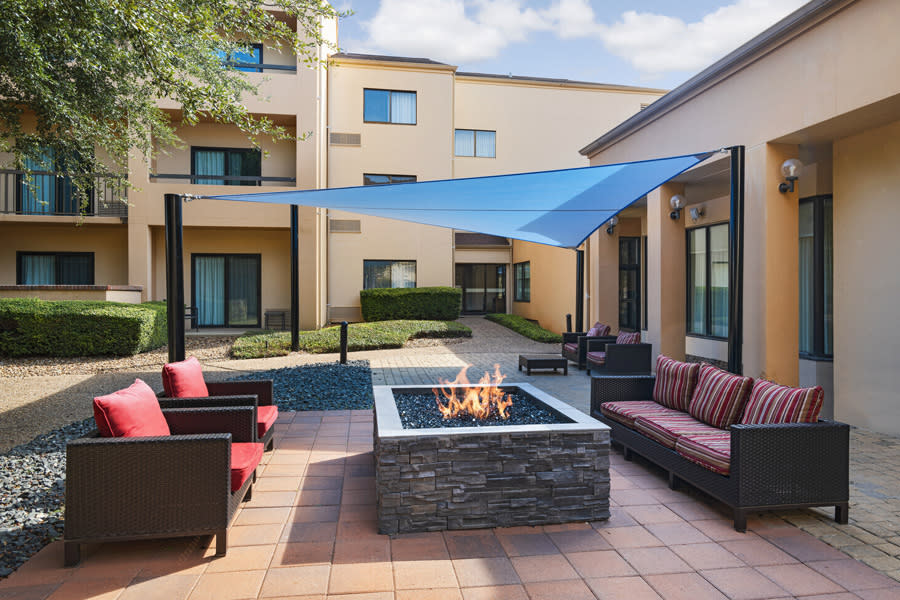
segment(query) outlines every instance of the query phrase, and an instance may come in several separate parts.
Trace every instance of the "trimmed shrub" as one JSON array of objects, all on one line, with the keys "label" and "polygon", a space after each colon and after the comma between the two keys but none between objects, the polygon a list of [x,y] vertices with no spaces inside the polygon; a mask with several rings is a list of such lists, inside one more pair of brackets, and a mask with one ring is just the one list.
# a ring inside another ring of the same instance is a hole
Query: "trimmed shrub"
[{"label": "trimmed shrub", "polygon": [[492,313],[485,315],[486,319],[497,323],[533,340],[548,343],[562,343],[562,337],[560,334],[544,329],[537,324],[517,315]]},{"label": "trimmed shrub", "polygon": [[462,293],[460,289],[451,287],[425,287],[421,288],[381,288],[361,290],[360,296],[363,321],[378,321],[404,319],[423,320],[456,320],[459,316],[461,307]]},{"label": "trimmed shrub", "polygon": [[165,345],[167,338],[166,309],[164,302],[134,304],[98,301],[48,301],[32,298],[0,298],[0,356],[59,356],[132,355]]}]

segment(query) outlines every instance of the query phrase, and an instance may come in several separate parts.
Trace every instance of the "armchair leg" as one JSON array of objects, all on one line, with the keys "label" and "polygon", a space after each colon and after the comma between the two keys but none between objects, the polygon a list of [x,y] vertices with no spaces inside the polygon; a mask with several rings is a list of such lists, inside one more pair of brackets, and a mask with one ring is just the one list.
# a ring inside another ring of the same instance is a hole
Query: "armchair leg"
[{"label": "armchair leg", "polygon": [[252,499],[253,485],[251,484],[248,488],[246,493],[243,499],[243,502],[246,502]]},{"label": "armchair leg", "polygon": [[840,524],[848,524],[849,503],[840,503],[835,506],[835,521]]},{"label": "armchair leg", "polygon": [[75,566],[80,562],[81,556],[80,548],[81,544],[77,542],[64,542],[64,566],[69,567]]},{"label": "armchair leg", "polygon": [[669,472],[668,478],[668,482],[669,488],[673,490],[677,490],[680,484],[680,480],[674,472]]},{"label": "armchair leg", "polygon": [[624,459],[627,461],[632,461],[633,458],[631,450],[628,448],[623,446],[623,451]]},{"label": "armchair leg", "polygon": [[747,520],[746,511],[741,509],[735,508],[733,513],[734,523],[734,529],[739,532],[746,533]]},{"label": "armchair leg", "polygon": [[223,529],[216,532],[216,556],[225,556],[227,551],[227,529]]}]

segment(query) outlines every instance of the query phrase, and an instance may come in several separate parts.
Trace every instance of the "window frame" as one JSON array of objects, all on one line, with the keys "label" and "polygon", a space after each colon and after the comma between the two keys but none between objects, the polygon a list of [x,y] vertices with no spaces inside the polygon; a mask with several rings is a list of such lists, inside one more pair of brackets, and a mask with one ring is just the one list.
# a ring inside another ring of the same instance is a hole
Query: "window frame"
[{"label": "window frame", "polygon": [[256,324],[249,327],[261,328],[264,311],[262,305],[262,253],[228,253],[200,252],[191,254],[190,266],[191,292],[191,304],[196,307],[197,294],[196,289],[196,257],[224,257],[223,288],[223,300],[224,306],[223,317],[224,325],[198,325],[198,327],[215,328],[247,328],[247,325],[229,325],[228,306],[230,298],[228,293],[230,280],[229,257],[257,258],[256,297],[258,310]]},{"label": "window frame", "polygon": [[[728,337],[711,335],[712,325],[711,262],[710,230],[715,227],[728,227],[728,222],[720,222],[685,229],[685,292],[686,310],[685,314],[686,336],[694,338],[722,341],[727,341]],[[706,284],[704,329],[707,333],[691,332],[691,301],[692,291],[691,284],[693,271],[690,250],[690,237],[693,231],[705,230],[705,280]],[[729,250],[729,273],[731,268],[731,258]],[[730,230],[727,237],[730,241]],[[729,294],[731,293],[729,280]]]},{"label": "window frame", "polygon": [[825,296],[824,292],[825,284],[825,224],[824,205],[826,200],[831,200],[833,209],[833,194],[823,194],[800,199],[798,205],[808,203],[813,203],[813,299],[812,316],[813,338],[813,352],[798,351],[801,359],[816,361],[833,361],[833,354],[825,354]]},{"label": "window frame", "polygon": [[[416,126],[418,121],[418,97],[417,90],[403,90],[397,89],[375,88],[363,87],[363,123]],[[412,93],[416,98],[415,104],[414,119],[412,123],[400,122],[393,122],[391,113],[392,109],[391,93]],[[366,119],[366,109],[365,96],[367,91],[384,92],[388,93],[388,120],[370,120]]]},{"label": "window frame", "polygon": [[[37,251],[16,251],[16,285],[51,285],[55,286],[66,285],[87,285],[91,286],[95,285],[95,252],[55,252],[51,251],[47,252]],[[61,265],[58,259],[61,256],[85,256],[90,258],[90,282],[81,284],[26,284],[22,283],[22,259],[26,256],[54,256],[54,279],[59,282]]]},{"label": "window frame", "polygon": [[[363,280],[361,289],[413,289],[418,287],[418,267],[416,259],[363,259]],[[393,264],[393,263],[406,262],[412,263],[414,268],[415,274],[414,286],[411,288],[401,288],[395,287],[393,279],[391,281],[391,286],[387,288],[366,287],[366,262],[385,262]]]},{"label": "window frame", "polygon": [[[530,261],[523,261],[513,264],[513,301],[516,302],[530,303],[531,278]],[[528,284],[527,289],[523,285],[523,295],[519,296],[519,288],[518,283],[521,277],[520,269],[524,269],[524,265],[528,265],[529,272],[527,280]]]},{"label": "window frame", "polygon": [[[497,130],[491,130],[469,129],[463,128],[456,128],[454,131],[454,156],[459,157],[486,158],[496,158],[496,138]],[[456,154],[456,136],[459,131],[473,132],[473,154],[470,155],[466,154]],[[490,156],[479,156],[478,154],[477,133],[494,133],[494,154]]]},{"label": "window frame", "polygon": [[191,184],[197,184],[195,180],[211,177],[207,175],[196,174],[196,160],[195,156],[197,151],[222,151],[226,153],[226,161],[225,159],[226,172],[223,176],[228,177],[232,177],[236,176],[227,173],[229,163],[228,158],[228,153],[235,152],[256,152],[259,156],[259,170],[258,181],[229,180],[223,179],[212,185],[262,186],[262,150],[258,148],[220,147],[193,146],[190,147],[190,166]]},{"label": "window frame", "polygon": [[[394,174],[372,173],[363,173],[363,186],[376,185],[389,185],[399,183],[413,183],[417,182],[417,176],[415,175]],[[383,183],[368,183],[366,180],[367,177],[388,177],[390,181]],[[392,181],[393,178],[410,178],[404,181]]]},{"label": "window frame", "polygon": [[[264,66],[264,45],[261,43],[251,43],[245,45],[259,51],[259,61],[256,63],[238,62],[230,58],[223,58],[223,64],[242,72],[255,72],[259,73],[263,72],[262,64]],[[259,65],[254,67],[249,65]]]},{"label": "window frame", "polygon": [[[644,295],[642,290],[643,262],[641,236],[619,236],[618,243],[619,251],[618,272],[619,276],[618,287],[618,308],[621,317],[621,307],[622,303],[627,301],[622,298],[621,275],[622,271],[628,271],[636,273],[635,278],[636,285],[635,298],[629,302],[634,305],[635,317],[635,323],[624,325],[619,319],[619,331],[639,331],[642,324],[641,317],[642,299]],[[636,252],[637,262],[623,266],[622,261],[622,248],[623,242],[634,244],[634,248]]]}]

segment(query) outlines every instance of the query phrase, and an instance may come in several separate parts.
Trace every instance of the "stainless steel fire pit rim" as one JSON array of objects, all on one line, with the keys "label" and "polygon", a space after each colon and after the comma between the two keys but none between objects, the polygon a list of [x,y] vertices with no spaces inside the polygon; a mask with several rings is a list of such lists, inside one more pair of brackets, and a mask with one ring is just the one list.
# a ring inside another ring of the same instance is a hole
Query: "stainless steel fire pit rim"
[{"label": "stainless steel fire pit rim", "polygon": [[[427,386],[411,385],[374,386],[375,411],[377,415],[377,433],[380,438],[397,438],[418,437],[431,435],[452,436],[479,434],[484,435],[518,433],[561,432],[587,432],[608,431],[609,427],[593,418],[530,384],[509,382],[502,384],[500,388],[517,388],[571,419],[573,423],[553,424],[515,425],[496,427],[472,427],[409,429],[403,428],[393,395],[393,391],[431,389]],[[453,384],[447,387],[473,387],[460,384]]]}]

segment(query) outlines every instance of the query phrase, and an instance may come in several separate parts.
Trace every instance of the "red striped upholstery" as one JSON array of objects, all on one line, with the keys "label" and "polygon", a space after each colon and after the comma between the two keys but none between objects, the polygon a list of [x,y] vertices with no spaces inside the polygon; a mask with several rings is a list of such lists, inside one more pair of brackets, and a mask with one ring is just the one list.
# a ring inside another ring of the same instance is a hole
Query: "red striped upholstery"
[{"label": "red striped upholstery", "polygon": [[672,411],[671,413],[660,415],[639,416],[635,419],[634,428],[637,431],[669,448],[675,448],[676,442],[682,435],[710,434],[717,433],[721,430],[701,422],[687,414],[677,411]]},{"label": "red striped upholstery", "polygon": [[565,351],[576,352],[577,352],[578,348],[578,344],[576,343],[568,343],[564,344]]},{"label": "red striped upholstery", "polygon": [[605,417],[618,422],[628,427],[633,428],[635,420],[638,416],[668,415],[673,413],[677,414],[677,411],[663,407],[653,401],[618,401],[614,402],[606,402],[601,405],[601,412]]},{"label": "red striped upholstery", "polygon": [[686,435],[679,438],[675,447],[676,452],[685,458],[721,475],[730,475],[730,455],[731,449],[730,432],[724,431],[712,434]]},{"label": "red striped upholstery", "polygon": [[752,378],[733,374],[708,364],[701,364],[697,383],[688,408],[690,415],[708,424],[721,429],[726,429],[736,422],[741,413],[750,391],[753,382]]},{"label": "red striped upholstery", "polygon": [[609,335],[610,331],[610,326],[603,324],[598,321],[589,329],[586,335],[591,337],[604,336]]},{"label": "red striped upholstery", "polygon": [[656,364],[656,379],[653,391],[653,400],[664,406],[685,412],[687,412],[697,379],[700,366],[696,363],[687,363],[676,361],[664,355],[659,355]]},{"label": "red striped upholstery", "polygon": [[606,359],[606,352],[596,351],[586,353],[587,359],[597,364],[604,364]]},{"label": "red striped upholstery", "polygon": [[747,404],[740,422],[744,424],[807,423],[816,422],[823,403],[824,392],[822,387],[818,386],[807,388],[794,388],[780,385],[764,380],[757,380],[753,385]]},{"label": "red striped upholstery", "polygon": [[641,336],[639,331],[631,333],[623,332],[619,333],[616,340],[615,344],[640,344]]}]

